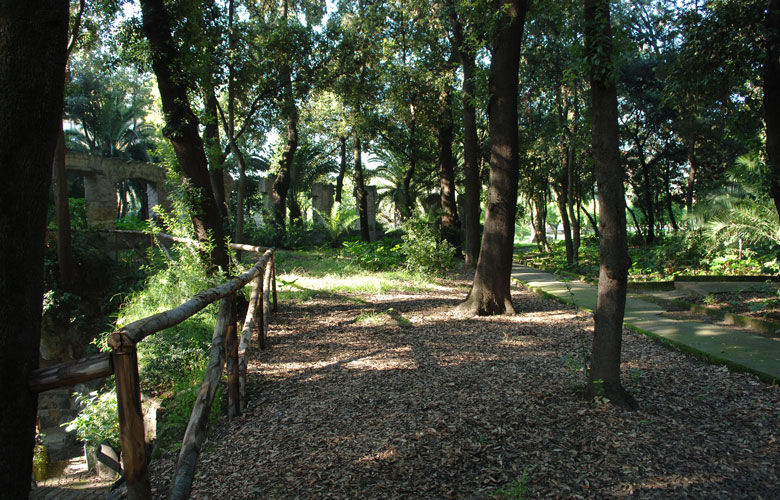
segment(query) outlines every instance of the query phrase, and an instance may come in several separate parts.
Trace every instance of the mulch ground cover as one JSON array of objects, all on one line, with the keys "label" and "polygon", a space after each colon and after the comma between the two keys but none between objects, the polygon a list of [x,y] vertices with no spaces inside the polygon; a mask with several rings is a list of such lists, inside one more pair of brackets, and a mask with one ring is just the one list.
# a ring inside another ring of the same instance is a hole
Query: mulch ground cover
[{"label": "mulch ground cover", "polygon": [[[451,308],[466,296],[468,281],[455,279],[432,291],[358,297],[364,302],[325,293],[300,303],[284,302],[272,318],[269,350],[256,351],[250,368],[251,400],[243,416],[214,425],[199,464],[192,499],[414,498],[512,498],[525,486],[525,498],[780,498],[780,388],[701,361],[626,330],[623,338],[625,384],[639,402],[639,410],[628,411],[604,402],[586,401],[582,396],[584,357],[589,349],[593,327],[593,316],[519,288],[512,294],[519,313],[515,316],[466,318],[455,315]],[[176,456],[154,460],[150,466],[155,496],[167,496]]]},{"label": "mulch ground cover", "polygon": [[698,295],[689,295],[685,300],[689,302],[702,305],[725,312],[735,313],[776,322],[780,322],[780,296],[775,288],[767,291],[748,291],[711,293],[705,297]]}]

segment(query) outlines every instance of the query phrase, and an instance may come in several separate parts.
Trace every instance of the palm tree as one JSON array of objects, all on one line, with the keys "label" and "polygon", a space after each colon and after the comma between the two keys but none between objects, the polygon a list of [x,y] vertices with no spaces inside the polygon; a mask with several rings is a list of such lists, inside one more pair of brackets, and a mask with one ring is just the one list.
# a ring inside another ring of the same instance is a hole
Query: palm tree
[{"label": "palm tree", "polygon": [[70,91],[65,103],[65,116],[80,127],[66,132],[66,144],[70,150],[93,152],[106,157],[114,157],[144,161],[150,161],[148,151],[152,145],[151,138],[154,132],[154,127],[144,122],[145,108],[149,103],[149,98],[141,92],[131,93],[120,85],[108,85],[104,79],[88,70],[76,74],[69,87]]},{"label": "palm tree", "polygon": [[302,219],[301,204],[299,200],[299,194],[310,187],[314,182],[330,173],[338,173],[339,165],[322,144],[311,142],[305,137],[299,144],[290,169],[290,186],[288,190],[287,206],[289,207],[289,213],[291,224],[298,224]]},{"label": "palm tree", "polygon": [[691,215],[691,221],[697,226],[703,228],[704,234],[710,242],[713,248],[736,243],[740,241],[747,244],[775,246],[780,250],[780,228],[776,221],[776,210],[771,198],[767,196],[764,180],[766,166],[756,154],[748,154],[740,157],[735,164],[726,173],[729,184],[710,194]]},{"label": "palm tree", "polygon": [[[387,201],[392,204],[395,225],[399,227],[402,216],[404,204],[406,200],[404,188],[404,180],[408,166],[403,158],[386,149],[375,150],[372,161],[382,164],[373,171],[372,176],[382,180],[382,185],[378,186],[378,202]],[[409,206],[416,206],[416,201],[420,195],[419,183],[412,183],[410,187],[409,200]]]}]

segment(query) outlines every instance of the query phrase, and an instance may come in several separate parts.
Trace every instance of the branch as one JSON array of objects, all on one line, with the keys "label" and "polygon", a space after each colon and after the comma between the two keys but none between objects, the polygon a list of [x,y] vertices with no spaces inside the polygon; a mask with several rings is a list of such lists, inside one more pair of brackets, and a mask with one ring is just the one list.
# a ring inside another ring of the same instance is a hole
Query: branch
[{"label": "branch", "polygon": [[85,7],[86,0],[80,0],[79,9],[75,21],[72,34],[67,46],[66,53],[66,62],[69,57],[77,42],[80,35],[80,28]]}]

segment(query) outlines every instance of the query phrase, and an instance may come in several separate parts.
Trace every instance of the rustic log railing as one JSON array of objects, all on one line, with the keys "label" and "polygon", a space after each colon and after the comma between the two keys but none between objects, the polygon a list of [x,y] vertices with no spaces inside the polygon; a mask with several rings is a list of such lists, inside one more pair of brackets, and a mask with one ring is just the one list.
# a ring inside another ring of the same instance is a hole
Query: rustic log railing
[{"label": "rustic log railing", "polygon": [[[148,336],[180,323],[219,299],[220,307],[213,335],[208,366],[183,439],[170,494],[170,499],[184,499],[189,497],[200,451],[206,436],[208,417],[220,380],[223,369],[227,363],[228,381],[228,416],[238,416],[246,403],[246,374],[252,336],[256,337],[260,348],[265,348],[270,311],[277,308],[275,258],[273,249],[235,244],[231,244],[234,249],[261,254],[253,267],[223,284],[200,292],[176,308],[138,320],[109,335],[108,343],[112,351],[33,371],[29,379],[30,390],[37,393],[115,374],[120,431],[127,496],[130,500],[151,498],[140,393],[136,345]],[[235,293],[251,282],[252,291],[240,338],[237,334]],[[189,240],[161,235],[172,240],[193,243]]]}]

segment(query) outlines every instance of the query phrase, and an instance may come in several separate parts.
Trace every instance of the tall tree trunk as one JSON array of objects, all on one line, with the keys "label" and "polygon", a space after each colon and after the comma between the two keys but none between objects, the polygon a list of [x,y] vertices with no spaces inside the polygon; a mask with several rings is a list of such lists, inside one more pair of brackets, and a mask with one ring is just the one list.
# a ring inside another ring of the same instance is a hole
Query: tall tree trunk
[{"label": "tall tree trunk", "polygon": [[769,170],[769,192],[774,201],[778,214],[780,218],[780,0],[769,0],[766,24],[767,41],[766,54],[766,61],[764,71],[764,105],[766,128],[766,151]]},{"label": "tall tree trunk", "polygon": [[665,192],[666,207],[669,219],[672,226],[673,232],[677,233],[679,229],[677,223],[673,210],[672,196],[670,184],[670,176],[668,163],[663,170],[663,178],[664,182]]},{"label": "tall tree trunk", "polygon": [[547,199],[545,195],[546,189],[539,189],[536,194],[532,199],[532,204],[534,208],[534,217],[533,215],[535,237],[534,237],[539,249],[549,252],[551,249],[547,237],[546,229],[547,209]]},{"label": "tall tree trunk", "polygon": [[293,99],[291,79],[287,86],[286,95],[285,112],[287,123],[287,141],[280,160],[279,169],[272,188],[272,198],[274,210],[274,220],[276,228],[281,231],[285,231],[286,207],[287,197],[291,179],[291,167],[298,144],[298,132],[297,128],[298,120],[298,110]]},{"label": "tall tree trunk", "polygon": [[417,158],[416,149],[416,128],[415,109],[412,104],[412,116],[410,125],[409,140],[409,160],[410,164],[404,176],[403,183],[403,197],[401,205],[401,216],[402,220],[408,219],[413,214],[414,203],[411,192],[411,185],[416,169]]},{"label": "tall tree trunk", "polygon": [[556,194],[556,200],[562,223],[564,235],[564,240],[567,265],[573,265],[573,245],[570,222],[566,202],[568,186],[563,185],[559,185]]},{"label": "tall tree trunk", "polygon": [[38,368],[43,287],[43,255],[46,220],[54,154],[62,118],[69,2],[62,0],[31,0],[26,2],[4,2],[0,12],[0,43],[3,55],[0,65],[0,167],[4,179],[0,186],[0,340],[0,397],[4,405],[0,416],[0,451],[5,458],[0,461],[0,486],[3,496],[9,498],[27,498],[30,485],[38,395],[29,390],[28,378],[32,370]]},{"label": "tall tree trunk", "polygon": [[653,244],[655,240],[655,209],[653,187],[653,180],[650,172],[651,168],[644,159],[644,156],[642,152],[640,158],[642,174],[642,187],[645,207],[645,211],[647,226],[647,231],[645,235],[646,241],[649,244]]},{"label": "tall tree trunk", "polygon": [[364,182],[361,153],[361,142],[356,134],[353,138],[354,177],[356,197],[361,233],[361,240],[368,242],[371,240],[370,236],[368,216],[367,195]]},{"label": "tall tree trunk", "polygon": [[690,142],[688,146],[688,153],[689,173],[687,183],[685,198],[686,209],[687,213],[691,213],[693,206],[694,191],[697,169],[697,165],[695,157],[695,142],[692,136],[693,132],[691,130],[691,135]]},{"label": "tall tree trunk", "polygon": [[599,212],[601,231],[599,254],[600,264],[597,305],[594,315],[595,323],[590,369],[588,373],[588,390],[591,396],[604,395],[617,404],[634,405],[633,400],[621,385],[620,372],[623,320],[626,297],[627,277],[630,262],[627,247],[623,174],[619,161],[617,103],[615,82],[612,67],[612,44],[608,0],[585,0],[586,55],[591,62],[590,73],[592,105],[592,149],[599,194]]},{"label": "tall tree trunk", "polygon": [[514,314],[514,308],[511,301],[510,284],[519,171],[519,152],[517,115],[519,58],[525,18],[528,6],[527,0],[506,0],[501,2],[498,32],[494,37],[489,79],[490,100],[488,107],[489,129],[491,146],[490,167],[490,183],[484,233],[478,262],[471,290],[460,309],[468,313],[481,315]]},{"label": "tall tree trunk", "polygon": [[209,172],[212,188],[217,206],[223,220],[223,226],[229,219],[228,205],[225,194],[224,169],[224,165],[222,160],[221,145],[219,138],[219,131],[218,102],[215,94],[214,87],[209,87],[204,96],[206,117],[203,135],[209,167]]},{"label": "tall tree trunk", "polygon": [[569,184],[570,174],[569,176],[570,167],[568,149],[564,145],[563,150],[563,163],[564,167],[559,179],[556,195],[556,199],[561,221],[563,226],[565,249],[567,265],[571,266],[574,262],[574,251],[570,220],[567,206],[569,195],[571,188]]},{"label": "tall tree trunk", "polygon": [[464,252],[466,265],[475,268],[479,257],[481,241],[480,228],[480,200],[481,182],[479,172],[479,165],[481,154],[477,132],[476,113],[474,103],[476,93],[474,80],[475,62],[475,55],[464,42],[463,28],[453,0],[449,0],[448,5],[453,26],[453,37],[457,55],[463,71],[462,106],[463,144],[464,152],[464,201],[463,210],[464,219],[462,225],[465,239]]},{"label": "tall tree trunk", "polygon": [[228,36],[230,52],[231,55],[228,61],[228,123],[226,129],[229,136],[229,140],[232,151],[239,167],[239,180],[237,192],[237,204],[236,209],[234,243],[244,243],[244,237],[245,201],[246,196],[247,182],[245,158],[239,149],[235,137],[235,65],[233,60],[236,44],[236,36],[234,26],[235,8],[235,4],[234,0],[229,0],[228,7]]},{"label": "tall tree trunk", "polygon": [[182,67],[177,46],[172,37],[171,24],[162,0],[140,0],[143,20],[143,29],[150,45],[152,67],[156,75],[166,121],[164,135],[170,140],[176,155],[183,175],[188,181],[185,185],[185,191],[191,207],[191,216],[197,239],[202,243],[213,242],[208,255],[204,255],[213,268],[220,268],[225,272],[229,272],[229,263],[221,216],[212,190],[204,145],[198,131],[199,123],[191,108],[186,86],[186,73]]},{"label": "tall tree trunk", "polygon": [[73,256],[70,214],[66,168],[66,151],[62,123],[60,123],[53,163],[54,197],[57,228],[57,251],[60,285],[66,290],[72,289],[75,283],[77,274]]},{"label": "tall tree trunk", "polygon": [[300,204],[298,200],[297,193],[288,193],[288,202],[290,225],[299,227],[303,225],[303,216]]},{"label": "tall tree trunk", "polygon": [[455,161],[452,151],[453,136],[452,109],[452,100],[449,88],[442,97],[442,107],[443,111],[438,128],[438,147],[440,190],[440,206],[442,211],[441,224],[442,237],[454,247],[459,256],[461,251],[460,222],[458,215],[455,194]]},{"label": "tall tree trunk", "polygon": [[338,175],[336,181],[335,198],[335,202],[341,203],[342,199],[343,181],[346,170],[347,163],[346,154],[346,146],[347,138],[343,136],[339,138],[340,144],[340,166]]},{"label": "tall tree trunk", "polygon": [[600,238],[600,233],[598,225],[594,217],[596,216],[596,207],[594,207],[594,214],[593,216],[588,212],[586,208],[583,207],[582,209],[586,216],[591,226],[594,231],[595,238]]},{"label": "tall tree trunk", "polygon": [[579,188],[578,179],[576,172],[576,139],[578,131],[579,113],[577,85],[575,85],[573,93],[572,111],[573,115],[571,122],[569,142],[567,149],[567,160],[568,164],[567,173],[567,198],[566,203],[569,215],[569,220],[571,225],[572,239],[572,264],[576,266],[579,264],[580,232],[580,219],[577,210],[579,189],[575,189],[575,185]]},{"label": "tall tree trunk", "polygon": [[637,218],[635,213],[630,207],[626,206],[626,209],[629,213],[630,214],[633,221],[636,232],[636,233],[639,237],[640,238],[644,238],[644,234],[642,230],[641,226]]}]

